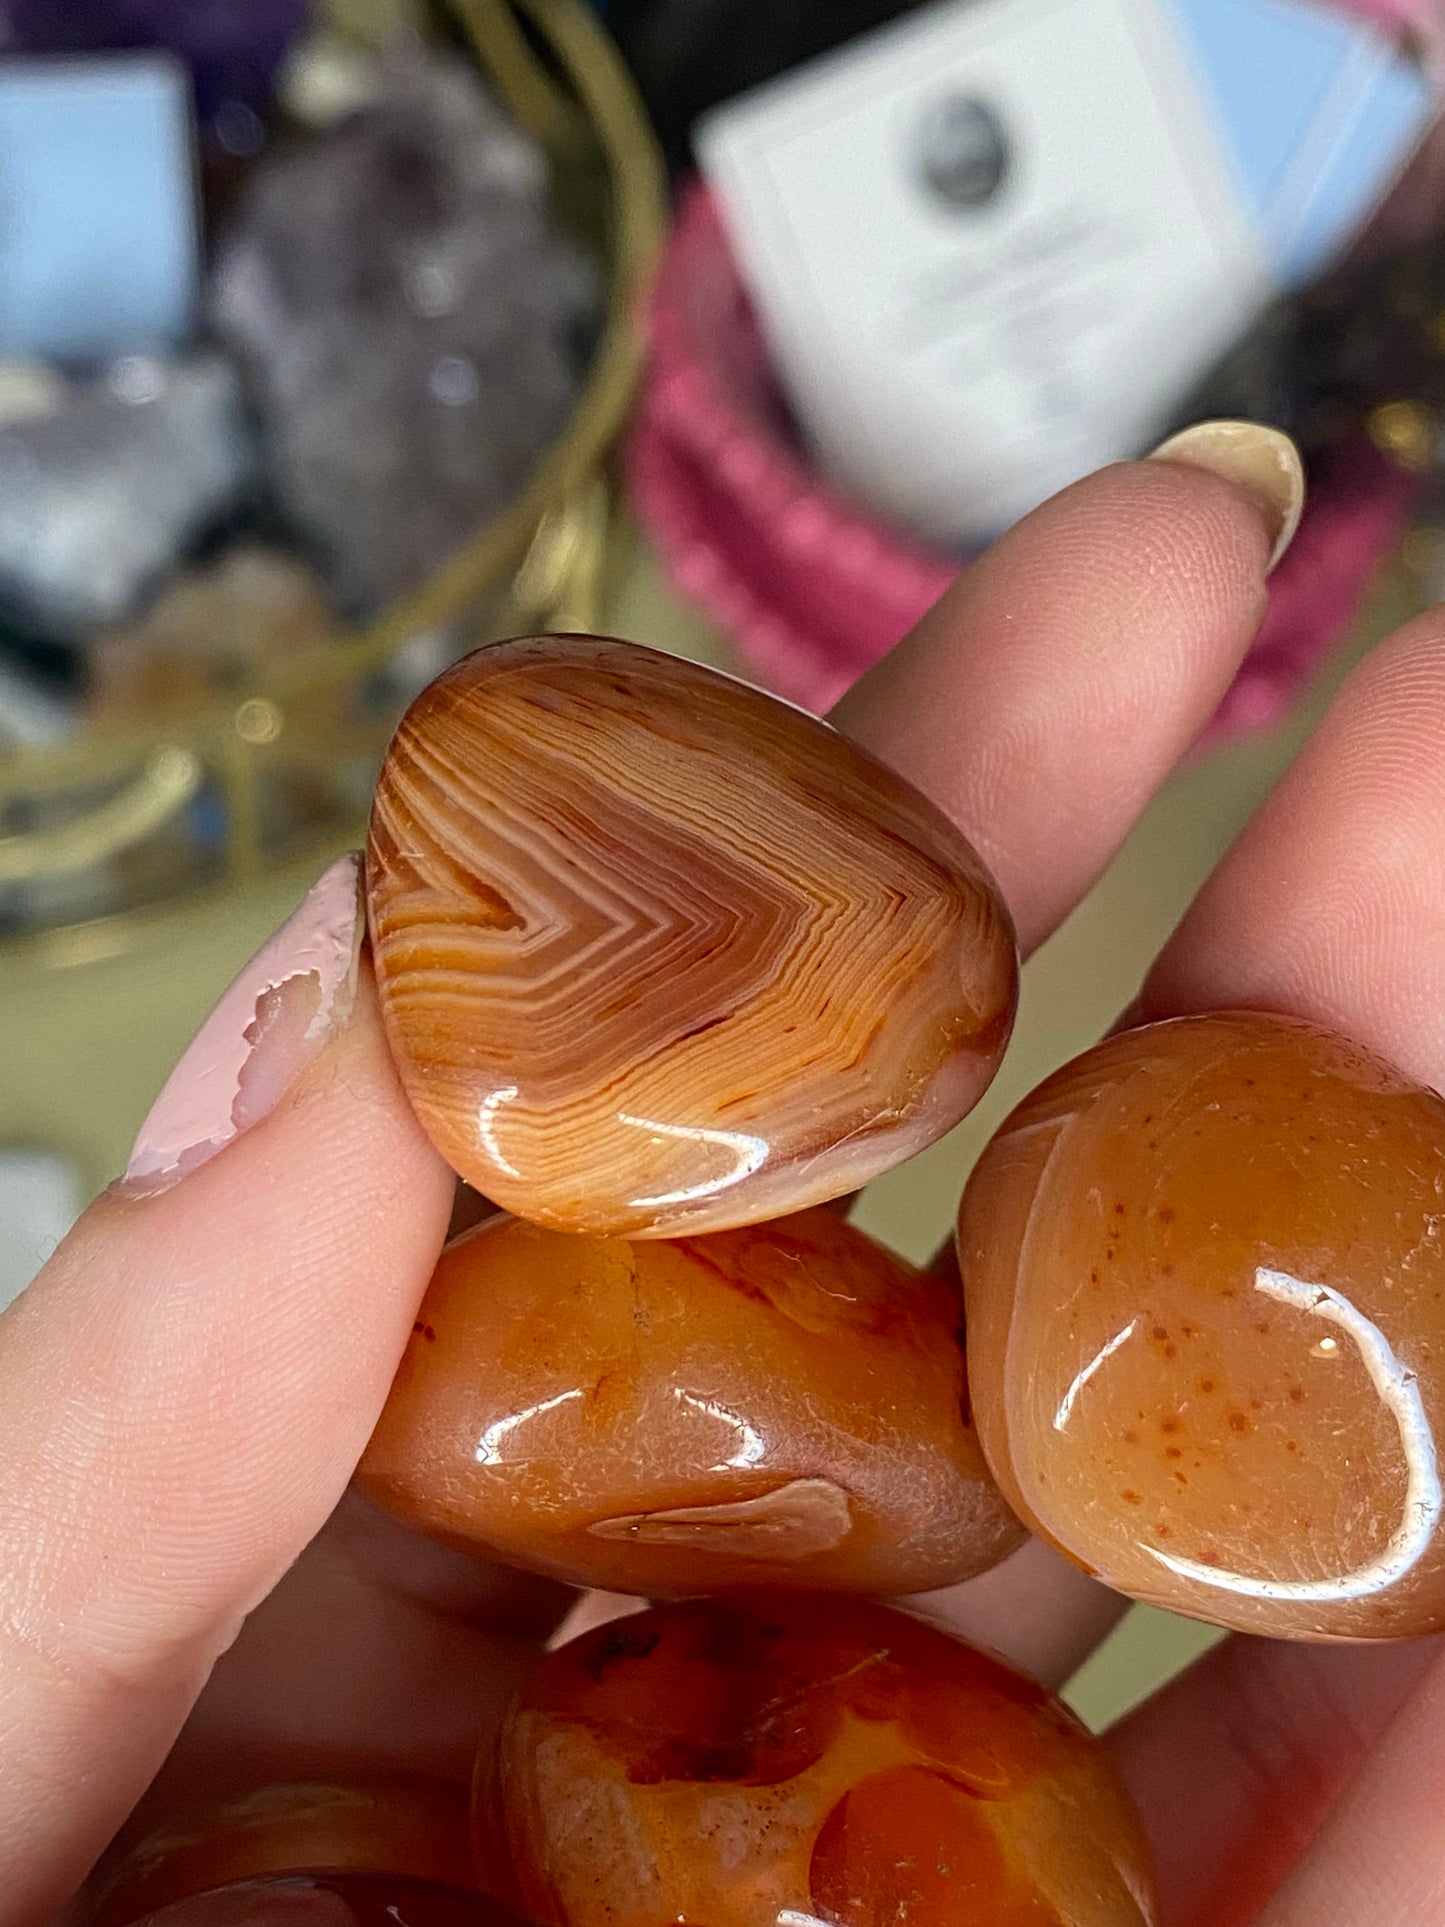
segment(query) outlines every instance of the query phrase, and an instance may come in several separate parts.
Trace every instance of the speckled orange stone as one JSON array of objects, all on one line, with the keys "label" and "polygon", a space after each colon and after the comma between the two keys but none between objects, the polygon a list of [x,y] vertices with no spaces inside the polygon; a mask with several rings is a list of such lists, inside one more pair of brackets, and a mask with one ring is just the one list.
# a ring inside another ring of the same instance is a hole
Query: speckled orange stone
[{"label": "speckled orange stone", "polygon": [[557,1650],[534,1673],[477,1782],[477,1864],[520,1895],[526,1909],[551,1927],[798,1927],[816,1921],[839,1927],[1141,1927],[1155,1919],[1142,1828],[1100,1747],[1042,1687],[942,1633],[876,1603],[783,1593],[662,1607],[601,1628]]},{"label": "speckled orange stone", "polygon": [[377,787],[368,848],[368,917],[383,1021],[405,1088],[422,1124],[456,1172],[503,1208],[561,1231],[642,1237],[715,1230],[773,1217],[846,1193],[930,1143],[964,1115],[990,1081],[1008,1037],[1016,996],[1016,959],[1009,917],[977,854],[932,802],[821,722],[753,688],[693,663],[607,638],[565,636],[523,639],[482,649],[451,668],[415,701],[392,742]]},{"label": "speckled orange stone", "polygon": [[1306,1024],[1248,1012],[1167,1021],[1114,1037],[1062,1070],[1017,1108],[984,1153],[963,1199],[959,1230],[975,1415],[987,1455],[1011,1504],[1043,1536],[1125,1593],[1228,1626],[1274,1636],[1345,1640],[1417,1635],[1445,1628],[1445,1563],[1438,1454],[1445,1395],[1445,1102],[1354,1045]]},{"label": "speckled orange stone", "polygon": [[358,1476],[367,1494],[403,1520],[492,1556],[581,1584],[664,1597],[767,1582],[881,1593],[922,1591],[961,1580],[993,1563],[1023,1537],[989,1477],[968,1419],[958,1284],[915,1271],[826,1207],[770,1224],[669,1242],[576,1238],[507,1218],[479,1227],[445,1250]]}]

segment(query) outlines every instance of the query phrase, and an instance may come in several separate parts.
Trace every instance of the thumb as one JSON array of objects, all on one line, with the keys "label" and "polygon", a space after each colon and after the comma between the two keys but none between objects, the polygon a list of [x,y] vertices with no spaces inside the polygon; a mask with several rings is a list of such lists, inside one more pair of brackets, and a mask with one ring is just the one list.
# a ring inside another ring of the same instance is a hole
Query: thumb
[{"label": "thumb", "polygon": [[411,1117],[390,1063],[360,942],[359,861],[353,855],[332,866],[295,915],[236,980],[185,1055],[143,1128],[126,1176],[95,1203],[0,1324],[0,1831],[0,1887],[6,1924],[45,1920],[77,1885],[164,1758],[216,1656],[334,1508],[375,1421],[445,1232],[454,1182]]}]

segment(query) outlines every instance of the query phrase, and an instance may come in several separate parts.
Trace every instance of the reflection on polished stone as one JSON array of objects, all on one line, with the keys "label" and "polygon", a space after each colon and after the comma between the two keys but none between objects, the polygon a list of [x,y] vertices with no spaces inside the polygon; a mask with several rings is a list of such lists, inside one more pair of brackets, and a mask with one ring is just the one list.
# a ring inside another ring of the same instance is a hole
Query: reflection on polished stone
[{"label": "reflection on polished stone", "polygon": [[641,1237],[720,1229],[776,1216],[847,1192],[931,1142],[963,1117],[991,1080],[1009,1034],[1018,982],[1011,926],[996,889],[970,845],[932,803],[822,723],[729,677],[647,649],[594,637],[537,637],[482,649],[441,676],[413,705],[392,744],[378,787],[368,852],[370,927],[383,1015],[403,1081],[424,1127],[458,1173],[507,1210],[561,1230]]},{"label": "reflection on polished stone", "polygon": [[1445,1103],[1359,1048],[1310,1025],[1247,1012],[1160,1023],[1116,1036],[1056,1074],[1018,1108],[987,1149],[969,1184],[959,1220],[974,1410],[987,1455],[1009,1500],[1042,1536],[1123,1591],[1197,1617],[1268,1636],[1347,1639],[1403,1636],[1445,1629],[1445,1562],[1437,1443],[1445,1402]]},{"label": "reflection on polished stone", "polygon": [[467,1890],[403,1876],[302,1871],[242,1881],[192,1895],[143,1918],[146,1927],[525,1927],[496,1903]]},{"label": "reflection on polished stone", "polygon": [[876,1593],[915,1592],[960,1582],[1001,1558],[1022,1536],[989,1479],[967,1418],[957,1283],[916,1272],[826,1207],[773,1223],[689,1240],[632,1242],[571,1236],[497,1218],[444,1251],[360,1473],[363,1489],[399,1517],[449,1541],[582,1585],[665,1597],[768,1582]]},{"label": "reflection on polished stone", "polygon": [[89,1897],[88,1927],[120,1927],[146,1917],[174,1927],[241,1927],[246,1923],[293,1918],[299,1927],[393,1927],[398,1917],[387,1910],[404,1898],[419,1911],[405,1915],[410,1927],[504,1927],[490,1908],[480,1917],[472,1880],[465,1790],[448,1781],[396,1775],[353,1784],[310,1782],[275,1783],[178,1815],[143,1838],[102,1871]]}]

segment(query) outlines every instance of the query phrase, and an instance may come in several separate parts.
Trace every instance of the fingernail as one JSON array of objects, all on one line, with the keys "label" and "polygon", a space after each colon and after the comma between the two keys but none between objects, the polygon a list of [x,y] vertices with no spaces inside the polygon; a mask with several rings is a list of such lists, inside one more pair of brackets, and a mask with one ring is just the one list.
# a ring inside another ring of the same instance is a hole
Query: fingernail
[{"label": "fingernail", "polygon": [[1293,441],[1284,433],[1247,420],[1216,420],[1193,425],[1163,442],[1148,459],[1202,468],[1233,484],[1250,499],[1263,521],[1271,547],[1267,570],[1273,569],[1287,549],[1299,525],[1305,498],[1305,479],[1300,455]]},{"label": "fingernail", "polygon": [[299,908],[251,960],[223,995],[171,1073],[142,1126],[118,1189],[131,1195],[152,1195],[189,1174],[270,1112],[307,1067],[347,1025],[354,1003],[363,926],[359,853],[351,853],[335,862],[312,888]]}]

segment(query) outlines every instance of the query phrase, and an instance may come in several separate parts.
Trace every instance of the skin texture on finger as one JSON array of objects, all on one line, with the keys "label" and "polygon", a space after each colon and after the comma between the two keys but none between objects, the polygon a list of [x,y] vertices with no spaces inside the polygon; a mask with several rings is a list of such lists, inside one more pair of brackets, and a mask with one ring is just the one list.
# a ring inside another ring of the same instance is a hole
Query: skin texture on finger
[{"label": "skin texture on finger", "polygon": [[[1248,1006],[1308,1017],[1361,1041],[1425,1084],[1445,1085],[1445,614],[1437,611],[1411,624],[1367,658],[1345,684],[1295,765],[1220,865],[1146,981],[1137,1014],[1148,1020],[1201,1009]],[[1244,1638],[1227,1643],[1124,1722],[1112,1741],[1155,1839],[1170,1927],[1231,1927],[1254,1920],[1261,1898],[1310,1838],[1369,1748],[1435,1661],[1435,1640],[1391,1648],[1289,1648]],[[1411,1915],[1361,1909],[1328,1916],[1358,1927],[1378,1919],[1400,1927]],[[1438,1788],[1445,1780],[1445,1747],[1418,1768]],[[1325,1914],[1303,1912],[1298,1920],[1322,1927]],[[1436,1850],[1444,1894],[1445,1851]]]},{"label": "skin texture on finger", "polygon": [[1353,1037],[1424,1083],[1445,1084],[1445,611],[1435,610],[1409,625],[1367,658],[1348,680],[1290,772],[1229,852],[1151,971],[1136,1009],[1139,1022],[1192,1010],[1241,1006],[1299,1014]]},{"label": "skin texture on finger", "polygon": [[1105,869],[1144,807],[1204,726],[1232,679],[1263,615],[1270,536],[1244,493],[1212,474],[1167,463],[1135,463],[1109,468],[1061,493],[1017,525],[966,573],[912,633],[844,698],[830,720],[932,797],[968,835],[992,869],[1009,905],[1026,955],[1055,928]]},{"label": "skin texture on finger", "polygon": [[[1026,954],[1043,941],[1097,880],[1154,794],[1205,725],[1235,674],[1262,615],[1272,536],[1243,492],[1202,469],[1139,462],[1106,469],[1056,496],[1005,535],[834,711],[831,721],[934,798],[974,842],[1000,882]],[[1043,1546],[1029,1546],[980,1580],[928,1595],[916,1607],[927,1617],[1058,1683],[1074,1671],[1127,1605]]]},{"label": "skin texture on finger", "polygon": [[274,1781],[345,1781],[357,1774],[406,1775],[468,1783],[479,1740],[498,1722],[508,1697],[576,1598],[571,1589],[452,1550],[396,1523],[353,1489],[268,1597],[249,1615],[235,1642],[218,1663],[172,1753],[116,1843],[118,1850],[176,1812],[228,1799]]},{"label": "skin texture on finger", "polygon": [[1437,1662],[1412,1694],[1302,1860],[1258,1918],[1257,1927],[1436,1927],[1445,1916],[1445,1829],[1441,1823],[1445,1749],[1445,1666]]},{"label": "skin texture on finger", "polygon": [[148,1783],[218,1654],[334,1509],[382,1402],[445,1231],[454,1185],[406,1106],[384,1045],[368,976],[363,972],[353,1019],[270,1114],[167,1192],[142,1200],[109,1193],[91,1207],[36,1281],[0,1321],[0,1836],[6,1925],[47,1919],[81,1877]]},{"label": "skin texture on finger", "polygon": [[1440,1650],[1438,1640],[1349,1649],[1267,1642],[1240,1635],[1225,1641],[1111,1733],[1108,1742],[1150,1825],[1167,1927],[1248,1927],[1310,1842],[1327,1811]]}]

